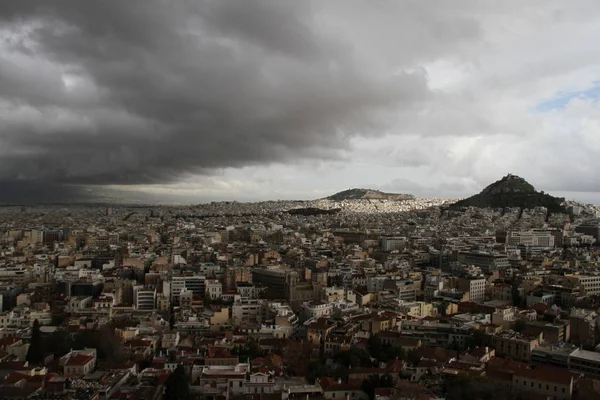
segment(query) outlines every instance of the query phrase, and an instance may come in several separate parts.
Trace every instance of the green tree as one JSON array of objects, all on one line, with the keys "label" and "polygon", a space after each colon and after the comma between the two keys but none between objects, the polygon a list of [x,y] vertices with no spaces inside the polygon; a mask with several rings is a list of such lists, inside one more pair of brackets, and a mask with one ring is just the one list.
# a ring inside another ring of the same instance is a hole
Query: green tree
[{"label": "green tree", "polygon": [[444,392],[447,400],[522,400],[521,394],[514,394],[504,388],[494,385],[490,382],[478,377],[471,377],[464,375],[460,375],[453,377],[447,377],[444,382]]},{"label": "green tree", "polygon": [[465,343],[466,347],[471,348],[486,346],[488,343],[488,335],[484,332],[480,330],[473,330],[470,337],[467,339]]},{"label": "green tree", "polygon": [[315,347],[312,343],[305,341],[303,342],[290,342],[283,350],[283,358],[284,364],[288,366],[288,371],[292,374],[298,376],[307,376],[309,365],[312,359],[312,355]]},{"label": "green tree", "polygon": [[250,340],[249,342],[241,346],[234,346],[233,353],[239,356],[240,361],[244,361],[249,358],[249,359],[253,359],[264,356],[264,352],[256,341]]},{"label": "green tree", "polygon": [[185,400],[189,398],[189,382],[184,369],[182,365],[178,365],[176,369],[170,374],[165,383],[165,390],[163,398],[166,400]]},{"label": "green tree", "polygon": [[105,324],[96,330],[87,330],[76,335],[73,345],[73,348],[77,349],[90,348],[95,348],[98,353],[98,358],[111,362],[116,362],[116,363],[125,361],[125,355],[123,352],[123,344],[120,338],[116,334],[113,327],[109,324]]},{"label": "green tree", "polygon": [[50,352],[60,357],[68,353],[73,346],[73,341],[71,335],[66,331],[61,329],[53,332],[45,343],[45,349]]},{"label": "green tree", "polygon": [[343,365],[347,367],[372,367],[373,365],[371,358],[369,353],[364,350],[352,347],[350,350],[340,352],[334,357],[334,361]]},{"label": "green tree", "polygon": [[370,400],[374,400],[375,396],[375,389],[379,388],[392,387],[394,386],[393,378],[388,374],[382,376],[376,375],[372,375],[366,380],[362,383],[361,388],[365,393],[369,396]]},{"label": "green tree", "polygon": [[376,336],[371,336],[368,340],[368,350],[371,356],[376,359],[380,362],[386,362],[395,359],[399,359],[403,360],[406,356],[406,352],[402,347],[394,346],[387,344],[382,343],[380,338]]},{"label": "green tree", "polygon": [[419,362],[421,358],[421,357],[418,350],[416,349],[412,349],[407,353],[406,358],[406,362],[407,360],[410,365],[416,366]]},{"label": "green tree", "polygon": [[169,319],[169,329],[172,330],[173,330],[176,322],[175,319],[175,315],[173,307],[170,308]]},{"label": "green tree", "polygon": [[523,332],[526,328],[526,321],[522,319],[519,319],[515,322],[514,329],[517,332]]},{"label": "green tree", "polygon": [[316,359],[309,362],[308,368],[307,377],[306,375],[307,380],[310,384],[314,384],[316,381],[316,379],[324,377],[328,375],[328,369],[324,363],[320,360]]},{"label": "green tree", "polygon": [[45,358],[45,352],[43,340],[40,330],[40,322],[36,319],[33,324],[31,340],[26,356],[26,360],[32,365],[38,365],[42,364]]}]

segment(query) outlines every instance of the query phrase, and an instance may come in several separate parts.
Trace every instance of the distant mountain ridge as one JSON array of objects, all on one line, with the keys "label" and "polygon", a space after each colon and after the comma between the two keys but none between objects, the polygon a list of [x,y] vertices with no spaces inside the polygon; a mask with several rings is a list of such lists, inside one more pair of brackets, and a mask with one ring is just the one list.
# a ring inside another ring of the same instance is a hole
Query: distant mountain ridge
[{"label": "distant mountain ridge", "polygon": [[492,208],[517,207],[525,209],[531,209],[537,207],[545,207],[551,212],[566,212],[563,204],[566,199],[551,196],[543,192],[536,191],[533,185],[529,184],[526,180],[516,175],[508,174],[508,175],[484,188],[481,193],[459,201],[453,204],[451,208],[467,207]]},{"label": "distant mountain ridge", "polygon": [[415,199],[415,196],[408,194],[402,194],[386,193],[378,190],[357,188],[353,188],[339,192],[326,198],[326,199],[335,201],[356,200],[392,200],[396,201],[411,200]]}]

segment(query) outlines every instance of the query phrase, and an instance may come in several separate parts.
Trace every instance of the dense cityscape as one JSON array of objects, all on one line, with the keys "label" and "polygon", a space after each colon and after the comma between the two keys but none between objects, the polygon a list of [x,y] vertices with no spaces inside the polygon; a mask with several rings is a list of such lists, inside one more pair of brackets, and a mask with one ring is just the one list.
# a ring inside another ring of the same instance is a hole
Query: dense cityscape
[{"label": "dense cityscape", "polygon": [[[542,208],[457,206],[452,199],[424,199],[356,189],[318,200],[250,203],[218,202],[191,206],[64,205],[6,205],[0,208],[0,345],[1,397],[19,399],[255,399],[351,399],[362,400],[504,398],[593,399],[600,395],[600,330],[599,207],[564,200],[561,213]],[[509,175],[477,195],[496,193],[507,201],[523,195],[524,179]],[[527,198],[540,196],[532,187]]]},{"label": "dense cityscape", "polygon": [[600,57],[594,37],[600,37],[600,1],[588,0],[374,0],[0,0],[0,400],[600,400],[600,176],[595,169],[600,155]]}]

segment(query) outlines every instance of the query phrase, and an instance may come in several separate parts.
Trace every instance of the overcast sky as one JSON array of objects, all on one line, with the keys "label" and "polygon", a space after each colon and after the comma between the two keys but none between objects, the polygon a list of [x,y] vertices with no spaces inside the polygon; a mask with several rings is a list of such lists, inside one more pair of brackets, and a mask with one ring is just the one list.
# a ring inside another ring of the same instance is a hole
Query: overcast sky
[{"label": "overcast sky", "polygon": [[1,0],[0,5],[0,201],[75,199],[87,196],[154,201],[199,202],[217,200],[312,199],[357,186],[425,196],[460,197],[471,195],[510,172],[525,178],[539,190],[582,201],[600,202],[600,103],[600,53],[598,49],[600,3],[596,0],[416,0],[412,1],[294,0]]}]

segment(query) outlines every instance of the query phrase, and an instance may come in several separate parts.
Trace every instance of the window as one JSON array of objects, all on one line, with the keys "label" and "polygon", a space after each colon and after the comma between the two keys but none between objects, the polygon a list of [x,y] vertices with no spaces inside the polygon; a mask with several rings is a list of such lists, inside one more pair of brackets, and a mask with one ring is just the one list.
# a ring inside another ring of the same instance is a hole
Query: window
[{"label": "window", "polygon": [[566,388],[563,387],[562,389],[562,393],[566,393]]},{"label": "window", "polygon": [[549,385],[546,385],[546,390],[549,390]]},{"label": "window", "polygon": [[554,386],[554,392],[557,392],[557,388],[558,390],[557,386]]}]

